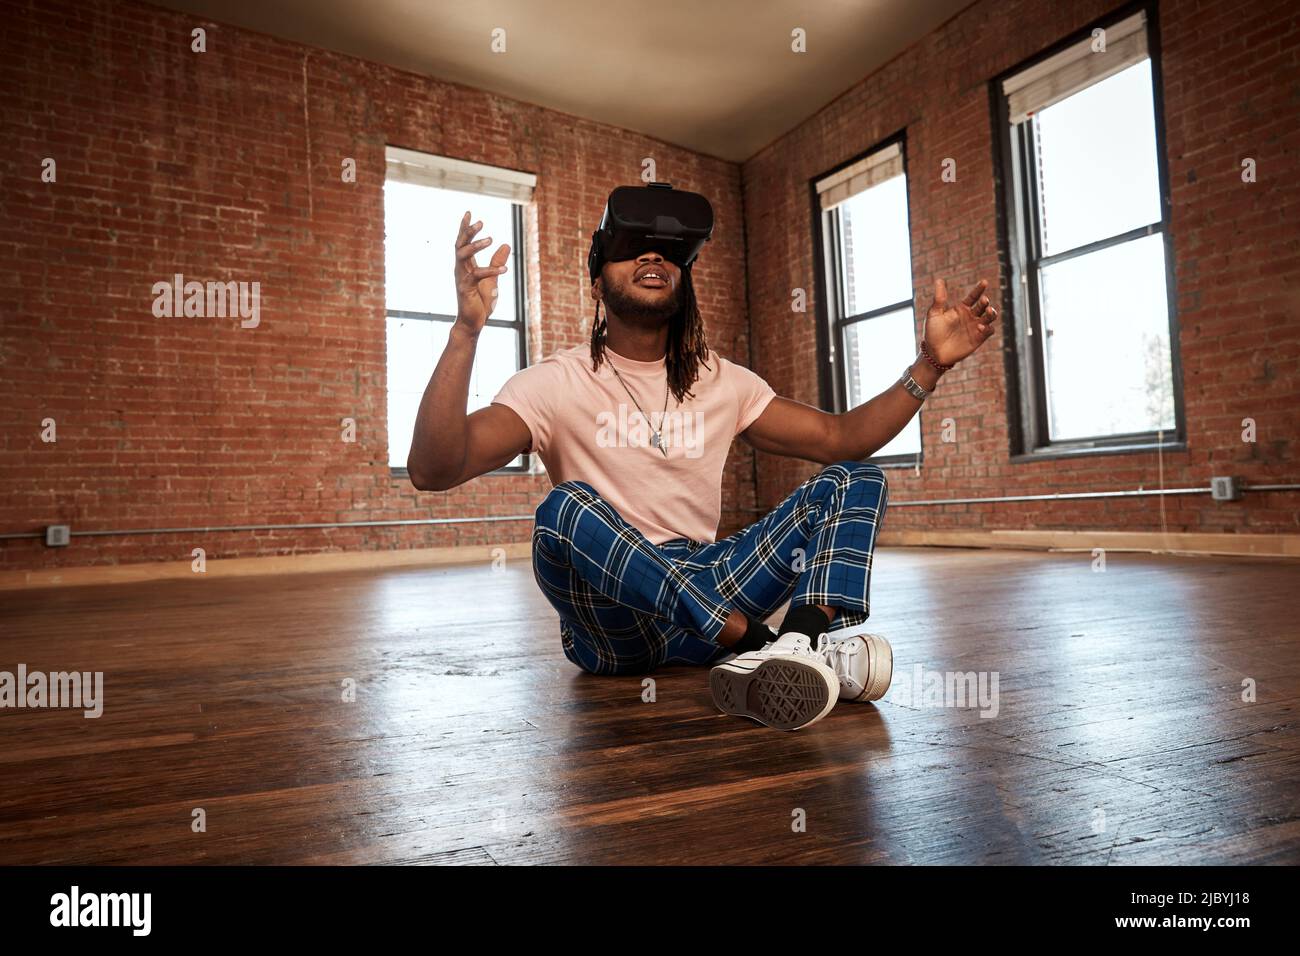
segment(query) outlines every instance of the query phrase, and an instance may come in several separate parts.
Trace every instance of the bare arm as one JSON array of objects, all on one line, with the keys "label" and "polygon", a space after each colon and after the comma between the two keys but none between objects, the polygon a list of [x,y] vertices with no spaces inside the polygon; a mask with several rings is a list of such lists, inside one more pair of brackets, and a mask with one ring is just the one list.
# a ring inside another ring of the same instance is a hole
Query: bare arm
[{"label": "bare arm", "polygon": [[[746,442],[761,451],[828,464],[844,460],[860,460],[873,455],[899,433],[922,404],[900,385],[896,383],[872,399],[843,414],[833,414],[803,403],[778,396],[772,400],[762,414],[740,435]],[[933,390],[940,374],[919,357],[911,366],[911,375],[924,389]]]},{"label": "bare arm", "polygon": [[467,415],[468,391],[479,334],[496,304],[498,276],[506,271],[509,245],[499,246],[487,267],[478,267],[473,256],[491,243],[490,237],[473,241],[474,234],[483,227],[481,222],[471,225],[466,211],[457,237],[455,269],[458,311],[445,348],[425,390],[418,411],[407,466],[411,482],[418,490],[445,490],[502,465],[527,448],[531,440],[528,428],[514,411],[496,404]]},{"label": "bare arm", "polygon": [[[901,431],[923,404],[897,382],[867,402],[839,415],[778,396],[740,437],[759,450],[829,464],[843,460],[859,460],[875,454]],[[975,351],[992,333],[997,313],[983,293],[988,284],[982,279],[961,303],[950,306],[944,281],[938,279],[923,335],[930,352],[942,364],[954,364]],[[909,369],[914,380],[929,392],[935,390],[941,374],[919,354]]]},{"label": "bare arm", "polygon": [[529,429],[517,413],[503,405],[494,404],[466,415],[468,386],[477,340],[454,326],[447,345],[422,398],[407,465],[411,482],[419,490],[444,491],[502,466],[529,447],[531,440]]}]

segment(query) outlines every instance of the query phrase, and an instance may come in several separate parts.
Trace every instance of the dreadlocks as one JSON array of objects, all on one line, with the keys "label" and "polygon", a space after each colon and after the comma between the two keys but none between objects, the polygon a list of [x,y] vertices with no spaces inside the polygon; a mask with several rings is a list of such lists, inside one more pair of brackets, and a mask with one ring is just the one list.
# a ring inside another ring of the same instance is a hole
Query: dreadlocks
[{"label": "dreadlocks", "polygon": [[[681,306],[670,320],[665,359],[669,387],[678,403],[692,395],[690,388],[697,381],[700,364],[706,367],[709,350],[702,318],[699,311],[694,289],[691,269],[687,268],[681,271]],[[593,320],[590,345],[593,371],[598,371],[604,359],[607,319],[601,318],[601,304],[598,299]]]}]

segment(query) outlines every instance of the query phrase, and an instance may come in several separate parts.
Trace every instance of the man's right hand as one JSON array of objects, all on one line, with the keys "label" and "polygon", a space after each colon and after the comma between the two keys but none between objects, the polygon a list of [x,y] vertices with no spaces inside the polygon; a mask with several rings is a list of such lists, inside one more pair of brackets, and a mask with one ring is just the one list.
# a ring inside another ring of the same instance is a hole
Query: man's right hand
[{"label": "man's right hand", "polygon": [[474,256],[492,243],[490,236],[476,241],[472,238],[483,226],[482,221],[471,224],[468,210],[462,218],[456,243],[455,282],[457,297],[457,325],[477,336],[496,305],[498,296],[498,276],[507,271],[505,264],[511,250],[507,244],[500,245],[494,253],[488,266],[478,267]]}]

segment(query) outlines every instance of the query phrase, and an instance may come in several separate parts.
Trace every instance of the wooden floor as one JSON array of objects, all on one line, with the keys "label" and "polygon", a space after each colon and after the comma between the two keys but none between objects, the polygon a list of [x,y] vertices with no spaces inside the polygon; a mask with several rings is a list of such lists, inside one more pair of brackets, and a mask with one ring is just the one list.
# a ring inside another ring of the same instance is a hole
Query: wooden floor
[{"label": "wooden floor", "polygon": [[[1091,554],[891,549],[877,555],[873,622],[896,648],[896,686],[880,705],[843,704],[812,729],[786,734],[714,712],[703,670],[671,667],[656,674],[656,701],[643,703],[641,678],[590,678],[562,658],[556,620],[522,559],[494,572],[488,565],[72,588],[0,594],[0,669],[104,671],[106,709],[98,720],[67,710],[0,710],[0,863],[926,863],[1300,863],[1300,563],[1269,560],[1110,555],[1105,573],[1094,573]],[[893,696],[919,665],[929,672],[998,673],[998,714]],[[206,812],[206,833],[190,829],[195,807]],[[356,680],[356,701],[341,700],[344,680]],[[1242,702],[1245,679],[1255,681],[1257,702]]]}]

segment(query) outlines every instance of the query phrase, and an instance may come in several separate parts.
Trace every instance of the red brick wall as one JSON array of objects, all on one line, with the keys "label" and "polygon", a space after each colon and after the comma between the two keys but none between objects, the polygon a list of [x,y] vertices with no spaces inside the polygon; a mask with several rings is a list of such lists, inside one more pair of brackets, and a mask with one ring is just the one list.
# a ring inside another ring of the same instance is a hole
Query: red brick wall
[{"label": "red brick wall", "polygon": [[[1287,0],[1243,4],[1165,0],[1158,10],[1188,450],[1163,456],[1166,487],[1208,486],[1210,474],[1235,474],[1257,483],[1300,482],[1300,96],[1300,15]],[[1000,254],[988,81],[1118,7],[1103,0],[987,0],[972,6],[743,164],[754,366],[781,393],[817,404],[815,318],[790,312],[791,289],[819,287],[810,229],[809,181],[906,128],[914,287],[925,290],[936,272],[964,286],[983,275],[998,285]],[[893,500],[1129,489],[1159,486],[1157,455],[1140,453],[1027,463],[1010,463],[1002,333],[948,377],[925,408],[922,468],[889,471]],[[891,510],[885,529],[1033,528],[1155,530],[1162,526],[1159,499],[1129,498],[905,508]],[[1168,530],[1197,532],[1297,532],[1300,528],[1300,495],[1260,492],[1234,504],[1216,504],[1206,496],[1163,498]],[[759,454],[759,501],[772,505],[817,466]],[[1258,182],[1241,183],[1242,158],[1258,160]],[[940,442],[940,421],[955,418],[958,442]],[[1242,443],[1241,420],[1256,419],[1258,442]],[[943,158],[957,160],[957,182],[940,181]]]},{"label": "red brick wall", "polygon": [[[635,134],[500,97],[139,3],[0,3],[0,126],[5,144],[0,195],[0,423],[0,535],[66,522],[79,530],[530,514],[550,483],[545,477],[485,476],[449,493],[418,493],[387,469],[382,185],[385,143],[536,173],[540,179],[530,220],[532,357],[587,340],[590,316],[585,260],[589,238],[612,186],[637,182],[644,156],[656,160],[658,177],[712,198],[718,229],[694,274],[715,349],[742,363],[748,359],[739,167]],[[76,538],[68,549],[47,549],[35,540],[0,540],[0,567],[32,567],[189,558],[201,546],[210,558],[343,549],[385,549],[525,540],[529,521],[437,526]],[[188,279],[261,282],[261,325],[241,330],[238,319],[153,318],[151,285],[178,272]],[[753,517],[753,457],[737,444],[724,487],[723,533]],[[190,30],[207,28],[207,53],[190,52]],[[57,443],[40,442],[41,420],[56,419]],[[340,441],[343,417],[357,420],[357,443]],[[356,158],[357,183],[341,182],[342,158]],[[44,157],[57,160],[57,183],[39,179]]]},{"label": "red brick wall", "polygon": [[[7,147],[0,162],[0,423],[0,535],[69,522],[77,530],[528,514],[549,485],[545,477],[483,477],[447,494],[417,493],[386,469],[382,227],[383,150],[385,143],[533,172],[540,178],[530,222],[532,358],[586,339],[590,314],[583,268],[588,236],[611,186],[636,181],[642,157],[654,157],[660,177],[711,196],[719,227],[695,274],[714,347],[746,362],[752,309],[754,367],[784,395],[817,402],[814,320],[789,313],[790,289],[816,288],[807,182],[901,128],[907,128],[914,271],[918,289],[937,271],[958,282],[1000,274],[987,81],[1114,7],[1108,3],[1017,0],[976,4],[740,167],[557,112],[153,7],[100,1],[0,5],[0,121]],[[1166,0],[1159,8],[1188,451],[1164,456],[1168,486],[1204,485],[1211,473],[1234,473],[1256,482],[1297,481],[1299,319],[1297,309],[1300,79],[1297,18],[1285,2],[1238,5]],[[922,472],[890,471],[894,499],[1132,488],[1158,482],[1156,456],[1135,454],[1027,464],[1009,463],[1005,380],[997,340],[950,376],[927,408]],[[28,540],[0,541],[0,567],[188,559],[200,545],[210,557],[501,542],[526,538],[528,522],[442,526],[83,538],[60,550]],[[895,509],[887,528],[1159,528],[1160,511],[1154,499]],[[151,286],[179,271],[191,279],[261,282],[262,326],[244,331],[235,319],[154,319]],[[1296,531],[1300,502],[1294,494],[1260,494],[1226,506],[1198,497],[1164,499],[1170,531]],[[753,455],[738,442],[727,473],[722,534],[754,516]],[[758,455],[758,502],[773,505],[815,466]],[[1241,157],[1258,159],[1259,182],[1240,183]],[[956,418],[959,442],[939,443],[938,421]],[[208,28],[208,53],[190,52],[190,29]],[[341,417],[357,419],[357,444],[339,441]],[[357,158],[358,182],[339,181],[342,157]],[[1259,442],[1240,442],[1241,418],[1259,422]],[[38,440],[43,417],[57,419],[58,443]],[[58,160],[58,183],[39,181],[45,156]],[[941,159],[957,159],[957,183],[939,181]]]}]

